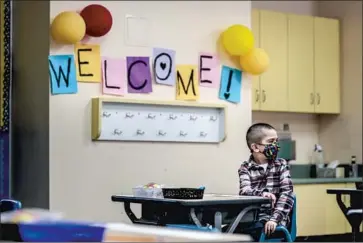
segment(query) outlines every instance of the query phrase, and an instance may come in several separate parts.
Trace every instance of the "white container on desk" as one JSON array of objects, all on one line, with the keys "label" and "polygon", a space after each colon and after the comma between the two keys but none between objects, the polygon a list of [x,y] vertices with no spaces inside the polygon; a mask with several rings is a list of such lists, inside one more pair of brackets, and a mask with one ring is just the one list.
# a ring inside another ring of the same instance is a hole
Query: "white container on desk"
[{"label": "white container on desk", "polygon": [[162,188],[148,188],[140,187],[136,187],[132,189],[133,191],[133,195],[134,197],[151,198],[163,198],[163,195]]}]

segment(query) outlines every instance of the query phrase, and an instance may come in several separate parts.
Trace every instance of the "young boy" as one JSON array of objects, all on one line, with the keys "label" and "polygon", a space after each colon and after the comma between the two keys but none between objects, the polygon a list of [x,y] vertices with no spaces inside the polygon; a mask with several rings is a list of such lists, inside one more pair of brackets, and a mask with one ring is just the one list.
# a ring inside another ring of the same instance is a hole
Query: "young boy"
[{"label": "young boy", "polygon": [[271,125],[263,123],[258,123],[251,126],[248,130],[246,136],[247,145],[252,153],[248,161],[243,162],[239,170],[240,189],[239,194],[249,196],[262,196],[272,199],[272,207],[269,205],[262,205],[259,216],[259,223],[248,229],[241,229],[243,233],[250,234],[257,242],[263,229],[267,235],[271,235],[275,230],[277,225],[287,225],[289,221],[289,214],[292,209],[294,201],[293,187],[289,170],[289,166],[285,160],[277,157],[279,149],[277,132]]}]

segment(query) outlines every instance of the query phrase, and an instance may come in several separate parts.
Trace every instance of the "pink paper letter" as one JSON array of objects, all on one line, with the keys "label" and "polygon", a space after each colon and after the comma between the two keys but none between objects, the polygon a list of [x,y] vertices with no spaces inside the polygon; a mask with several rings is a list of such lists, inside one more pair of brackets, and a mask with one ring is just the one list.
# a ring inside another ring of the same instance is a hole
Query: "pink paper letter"
[{"label": "pink paper letter", "polygon": [[217,56],[210,53],[205,53],[203,52],[199,54],[199,74],[200,86],[208,87],[213,88],[217,88],[219,87],[220,77],[220,64],[219,60]]},{"label": "pink paper letter", "polygon": [[122,96],[125,94],[125,89],[126,89],[125,85],[126,75],[126,62],[124,59],[120,58],[110,58],[104,57],[102,58],[103,84],[103,94]]}]

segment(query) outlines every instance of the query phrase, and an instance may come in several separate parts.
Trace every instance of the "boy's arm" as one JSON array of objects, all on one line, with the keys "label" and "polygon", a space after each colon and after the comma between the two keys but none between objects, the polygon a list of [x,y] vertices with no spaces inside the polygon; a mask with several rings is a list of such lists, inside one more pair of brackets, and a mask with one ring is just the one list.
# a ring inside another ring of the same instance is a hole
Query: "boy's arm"
[{"label": "boy's arm", "polygon": [[287,218],[289,214],[293,207],[294,202],[294,198],[293,187],[290,174],[289,166],[286,161],[282,165],[280,177],[280,191],[279,193],[280,195],[275,205],[273,213],[270,219],[270,220],[275,222],[278,223],[282,220]]},{"label": "boy's arm", "polygon": [[263,192],[267,192],[269,191],[265,188],[266,189],[251,188],[251,182],[249,173],[247,168],[243,166],[240,166],[242,167],[238,170],[239,176],[240,186],[239,195],[254,196],[262,196]]}]

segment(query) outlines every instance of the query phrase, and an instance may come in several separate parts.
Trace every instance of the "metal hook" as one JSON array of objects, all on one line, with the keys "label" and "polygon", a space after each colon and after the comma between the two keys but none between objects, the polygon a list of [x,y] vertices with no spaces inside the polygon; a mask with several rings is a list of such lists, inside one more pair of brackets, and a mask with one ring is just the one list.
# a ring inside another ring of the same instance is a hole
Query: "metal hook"
[{"label": "metal hook", "polygon": [[164,132],[161,130],[159,130],[158,133],[158,135],[163,136],[167,135],[166,134],[166,132]]},{"label": "metal hook", "polygon": [[180,132],[180,136],[181,136],[185,137],[188,133],[181,131]]},{"label": "metal hook", "polygon": [[207,133],[206,133],[202,131],[201,133],[200,131],[200,136],[202,137],[206,137],[207,135]]},{"label": "metal hook", "polygon": [[174,120],[178,117],[172,114],[169,115],[169,120]]},{"label": "metal hook", "polygon": [[105,112],[103,112],[102,115],[102,117],[106,117],[107,118],[111,116],[111,113]]},{"label": "metal hook", "polygon": [[215,116],[210,116],[210,121],[216,121],[217,119],[217,117]]},{"label": "metal hook", "polygon": [[189,119],[189,120],[193,121],[197,120],[198,117],[196,116],[191,115]]},{"label": "metal hook", "polygon": [[126,113],[125,116],[125,118],[130,118],[134,117],[134,115],[130,113]]},{"label": "metal hook", "polygon": [[152,115],[150,112],[147,117],[149,119],[155,119],[156,115]]},{"label": "metal hook", "polygon": [[122,135],[123,132],[122,131],[118,129],[114,129],[113,134],[114,135]]},{"label": "metal hook", "polygon": [[143,135],[146,133],[140,129],[138,129],[136,133],[138,135]]}]

